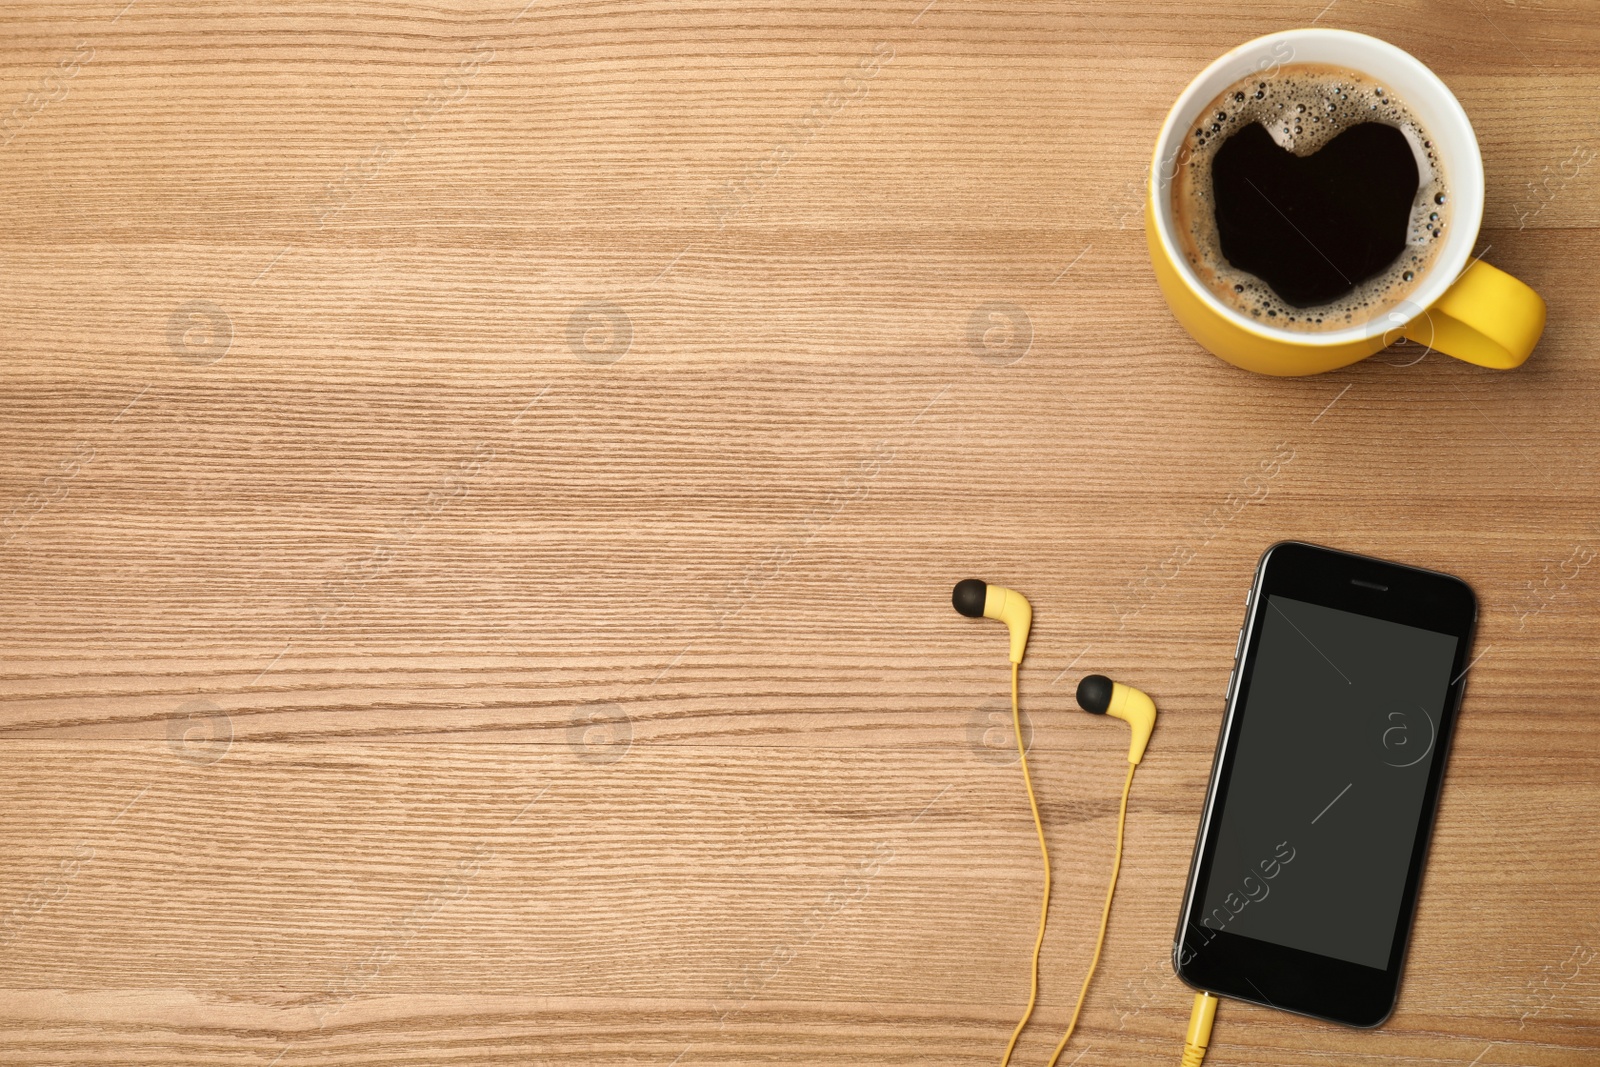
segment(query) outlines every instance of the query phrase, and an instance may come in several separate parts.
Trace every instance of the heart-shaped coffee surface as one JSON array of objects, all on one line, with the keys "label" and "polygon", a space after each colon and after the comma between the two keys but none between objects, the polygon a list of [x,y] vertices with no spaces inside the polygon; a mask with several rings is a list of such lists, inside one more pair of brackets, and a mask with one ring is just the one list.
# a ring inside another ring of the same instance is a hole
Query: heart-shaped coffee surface
[{"label": "heart-shaped coffee surface", "polygon": [[1216,153],[1212,168],[1215,214],[1221,251],[1229,263],[1260,278],[1289,305],[1302,308],[1325,304],[1352,292],[1359,284],[1391,266],[1404,249],[1419,177],[1415,156],[1405,135],[1395,127],[1375,122],[1356,125],[1340,133],[1313,154],[1302,158],[1278,146],[1263,126],[1251,123],[1229,138]]}]

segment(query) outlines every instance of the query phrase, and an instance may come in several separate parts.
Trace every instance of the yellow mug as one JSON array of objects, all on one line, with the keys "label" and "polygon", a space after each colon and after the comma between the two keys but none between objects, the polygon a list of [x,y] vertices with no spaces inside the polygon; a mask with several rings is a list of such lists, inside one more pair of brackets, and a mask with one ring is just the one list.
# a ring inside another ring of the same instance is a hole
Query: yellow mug
[{"label": "yellow mug", "polygon": [[[1302,29],[1271,34],[1241,45],[1215,61],[1188,86],[1170,111],[1157,139],[1147,190],[1146,235],[1157,280],[1177,320],[1206,350],[1246,370],[1285,376],[1316,374],[1352,364],[1385,348],[1402,336],[1454,357],[1486,367],[1506,370],[1523,364],[1544,330],[1545,301],[1526,284],[1472,256],[1484,208],[1484,174],[1477,138],[1460,103],[1436,75],[1408,53],[1376,38],[1344,30]],[[1202,110],[1231,84],[1251,75],[1275,75],[1279,67],[1289,64],[1325,64],[1362,73],[1385,85],[1406,104],[1433,140],[1453,201],[1452,223],[1427,278],[1405,300],[1362,324],[1324,332],[1300,332],[1274,327],[1225,305],[1195,274],[1175,238],[1171,183],[1184,159],[1186,134]]]}]

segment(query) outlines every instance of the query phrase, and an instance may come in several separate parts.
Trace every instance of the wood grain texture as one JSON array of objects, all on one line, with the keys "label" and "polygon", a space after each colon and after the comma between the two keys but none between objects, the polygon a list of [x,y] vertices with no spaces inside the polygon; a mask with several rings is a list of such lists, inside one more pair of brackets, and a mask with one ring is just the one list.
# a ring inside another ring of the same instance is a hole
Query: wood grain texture
[{"label": "wood grain texture", "polygon": [[[975,573],[1027,590],[1038,613],[1022,684],[1057,880],[1040,1007],[1017,1062],[1042,1063],[1072,1008],[1107,874],[1124,737],[1072,710],[1076,676],[1101,669],[1154,694],[1163,717],[1131,798],[1127,861],[1100,975],[1071,1054],[1084,1066],[1176,1062],[1189,1000],[1166,964],[1249,573],[1267,543],[1300,537],[1461,573],[1481,595],[1482,623],[1398,1013],[1371,1033],[1226,1004],[1208,1064],[1592,1065],[1600,1056],[1598,615],[1600,169],[1572,164],[1600,149],[1600,24],[1584,0],[1305,3],[628,3],[578,0],[277,6],[90,0],[0,13],[0,316],[5,367],[0,395],[0,1064],[977,1064],[993,1062],[1024,1002],[1039,869],[1008,730],[1003,639],[948,609],[951,582]],[[1310,21],[1382,35],[1432,65],[1467,106],[1484,147],[1489,196],[1480,248],[1549,299],[1550,329],[1524,369],[1499,375],[1400,348],[1332,375],[1280,382],[1239,373],[1199,351],[1163,308],[1136,225],[1147,148],[1172,98],[1204,64],[1244,38]],[[1244,479],[1278,457],[1264,493]]]}]

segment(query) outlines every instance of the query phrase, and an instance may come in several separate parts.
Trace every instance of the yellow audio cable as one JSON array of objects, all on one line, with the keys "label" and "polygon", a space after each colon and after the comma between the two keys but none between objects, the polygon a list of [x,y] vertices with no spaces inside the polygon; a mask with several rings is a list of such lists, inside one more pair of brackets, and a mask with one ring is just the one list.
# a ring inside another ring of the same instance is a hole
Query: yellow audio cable
[{"label": "yellow audio cable", "polygon": [[1208,1047],[1219,998],[1207,992],[1199,992],[1195,996],[1185,1040],[1185,1047],[1180,1063],[1181,1067],[1201,1067]]},{"label": "yellow audio cable", "polygon": [[1037,1000],[1040,954],[1045,935],[1051,888],[1051,866],[1037,800],[1031,781],[1021,727],[1018,694],[1018,678],[1019,662],[1013,660],[1011,667],[1011,689],[1014,731],[1025,785],[1044,864],[1044,881],[1038,929],[1032,957],[1030,994],[1026,1010],[1013,1032],[1001,1060],[1001,1067],[1008,1067],[1014,1048],[1034,1009]]},{"label": "yellow audio cable", "polygon": [[1075,1029],[1101,956],[1122,858],[1125,822],[1131,787],[1137,764],[1131,760],[1121,795],[1113,867],[1103,906],[1101,921],[1093,956],[1068,1027],[1049,1061],[1048,1067],[1055,1067]]}]

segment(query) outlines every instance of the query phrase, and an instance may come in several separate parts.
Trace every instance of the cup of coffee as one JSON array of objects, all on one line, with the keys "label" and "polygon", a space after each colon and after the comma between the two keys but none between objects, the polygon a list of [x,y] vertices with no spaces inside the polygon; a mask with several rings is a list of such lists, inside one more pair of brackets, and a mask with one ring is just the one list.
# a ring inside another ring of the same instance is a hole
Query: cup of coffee
[{"label": "cup of coffee", "polygon": [[1188,86],[1171,110],[1157,140],[1147,191],[1146,233],[1158,283],[1179,322],[1208,351],[1244,369],[1276,375],[1308,375],[1347,366],[1405,338],[1477,365],[1506,370],[1525,362],[1543,330],[1546,305],[1533,289],[1472,255],[1484,208],[1484,176],[1478,142],[1460,102],[1428,67],[1397,47],[1363,34],[1326,28],[1275,33],[1240,46],[1214,62]]}]

